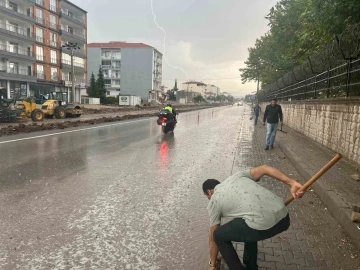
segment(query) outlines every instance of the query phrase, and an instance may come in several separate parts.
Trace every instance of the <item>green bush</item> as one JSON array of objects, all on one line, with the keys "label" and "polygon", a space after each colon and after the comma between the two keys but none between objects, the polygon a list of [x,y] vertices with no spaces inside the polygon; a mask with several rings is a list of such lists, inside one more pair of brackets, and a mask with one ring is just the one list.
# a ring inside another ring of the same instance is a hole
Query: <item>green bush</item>
[{"label": "green bush", "polygon": [[106,98],[102,98],[101,101],[102,104],[114,104],[118,105],[119,103],[119,98],[117,97],[104,97]]}]

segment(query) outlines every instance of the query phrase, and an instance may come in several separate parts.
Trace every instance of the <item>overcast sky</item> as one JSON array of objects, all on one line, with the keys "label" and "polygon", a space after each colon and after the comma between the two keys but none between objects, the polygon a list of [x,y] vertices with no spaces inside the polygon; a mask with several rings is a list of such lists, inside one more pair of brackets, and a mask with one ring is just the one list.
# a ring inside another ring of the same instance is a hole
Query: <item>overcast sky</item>
[{"label": "overcast sky", "polygon": [[[199,80],[203,78],[203,82],[218,85],[223,92],[229,92],[236,96],[241,96],[256,90],[256,83],[242,84],[238,69],[243,67],[243,61],[247,59],[247,48],[253,45],[256,39],[267,31],[267,22],[264,17],[278,0],[153,0],[153,5],[158,24],[166,30],[167,36],[167,48],[165,54],[170,64],[181,68],[187,73],[190,79]],[[151,9],[151,0],[70,0],[75,4],[88,11],[88,42],[101,42],[116,41],[141,42],[153,46],[163,53],[163,32],[155,25]],[[164,63],[163,68],[163,84],[172,89],[176,77],[180,84],[188,78],[181,70],[170,67]]]}]

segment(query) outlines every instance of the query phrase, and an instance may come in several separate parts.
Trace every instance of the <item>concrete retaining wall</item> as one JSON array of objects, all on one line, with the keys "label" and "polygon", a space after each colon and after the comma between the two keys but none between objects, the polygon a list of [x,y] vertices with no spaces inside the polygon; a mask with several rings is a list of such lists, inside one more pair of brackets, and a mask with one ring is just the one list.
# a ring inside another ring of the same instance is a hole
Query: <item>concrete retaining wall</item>
[{"label": "concrete retaining wall", "polygon": [[[284,124],[294,129],[317,142],[333,150],[342,154],[343,156],[360,165],[360,99],[323,99],[321,100],[293,101],[279,103],[282,107],[284,116]],[[267,104],[260,104],[263,113]]]}]

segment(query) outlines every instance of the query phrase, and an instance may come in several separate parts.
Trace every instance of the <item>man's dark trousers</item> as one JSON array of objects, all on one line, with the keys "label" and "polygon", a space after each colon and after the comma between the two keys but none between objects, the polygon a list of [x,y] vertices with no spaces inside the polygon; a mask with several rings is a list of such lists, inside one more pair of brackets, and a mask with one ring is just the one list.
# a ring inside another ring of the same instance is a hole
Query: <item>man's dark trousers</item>
[{"label": "man's dark trousers", "polygon": [[267,239],[287,230],[290,225],[290,219],[288,215],[270,229],[266,230],[256,230],[249,227],[243,219],[237,218],[226,224],[219,227],[214,233],[214,240],[219,249],[222,256],[230,270],[240,270],[244,269],[233,245],[232,242],[245,242],[243,261],[247,268],[247,270],[258,270],[257,261],[257,255],[258,251],[257,246],[257,242]]}]

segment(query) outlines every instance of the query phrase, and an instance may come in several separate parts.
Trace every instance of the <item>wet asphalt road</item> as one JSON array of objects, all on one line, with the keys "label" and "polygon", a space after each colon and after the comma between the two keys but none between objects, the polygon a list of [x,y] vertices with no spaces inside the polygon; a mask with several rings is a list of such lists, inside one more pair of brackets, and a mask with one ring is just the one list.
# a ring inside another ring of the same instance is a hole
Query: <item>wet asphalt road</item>
[{"label": "wet asphalt road", "polygon": [[196,269],[206,269],[208,258],[208,218],[206,209],[207,201],[201,190],[201,183],[208,178],[223,179],[230,175],[232,169],[238,133],[244,111],[242,107],[201,110],[198,123],[198,112],[182,113],[174,136],[161,134],[155,118],[140,119],[128,122],[113,123],[108,125],[15,136],[0,139],[0,269]]}]

